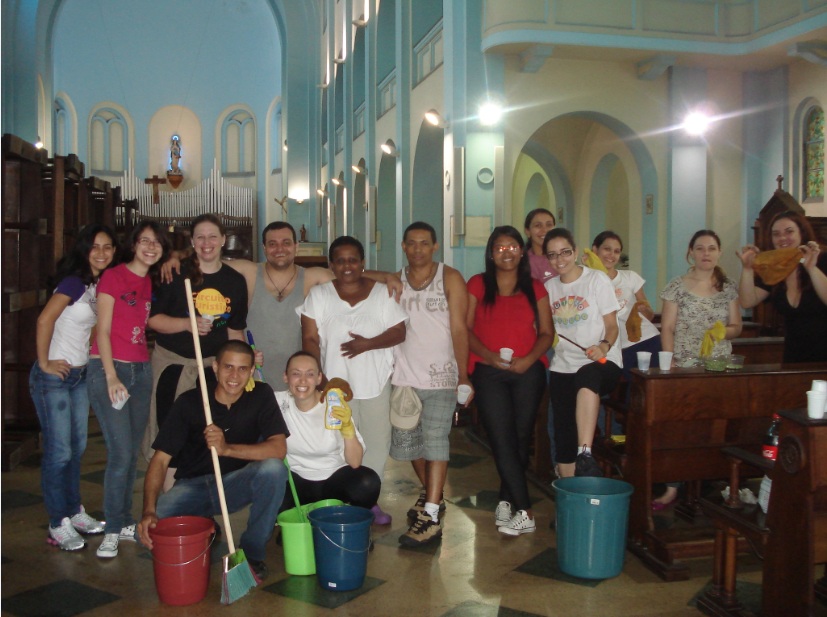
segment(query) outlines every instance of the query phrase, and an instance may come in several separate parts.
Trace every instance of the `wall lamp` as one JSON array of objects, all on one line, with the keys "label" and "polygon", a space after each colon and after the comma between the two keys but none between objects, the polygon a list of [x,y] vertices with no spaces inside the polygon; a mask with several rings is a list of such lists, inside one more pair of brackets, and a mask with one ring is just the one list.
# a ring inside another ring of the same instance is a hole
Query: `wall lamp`
[{"label": "wall lamp", "polygon": [[316,192],[321,198],[327,197],[328,194],[326,190],[324,189],[319,188]]},{"label": "wall lamp", "polygon": [[352,24],[357,27],[364,27],[367,23],[367,18],[366,20],[364,14],[362,14],[359,18],[352,20]]},{"label": "wall lamp", "polygon": [[344,64],[345,60],[345,59],[341,53],[338,56],[333,59],[334,63],[337,64]]},{"label": "wall lamp", "polygon": [[445,128],[448,126],[448,122],[434,109],[432,109],[424,114],[424,116],[427,122],[432,125],[441,128]]},{"label": "wall lamp", "polygon": [[343,182],[338,178],[335,177],[331,179],[331,183],[338,187],[339,186],[343,185]]},{"label": "wall lamp", "polygon": [[35,142],[33,143],[34,147],[38,149],[42,149],[44,145],[39,135],[38,135]]},{"label": "wall lamp", "polygon": [[687,115],[682,125],[687,134],[694,136],[702,136],[707,130],[712,120],[708,115],[702,112],[692,112]]},{"label": "wall lamp", "polygon": [[366,173],[366,169],[359,165],[355,165],[355,164],[351,166],[351,167],[354,172],[359,175],[363,175]]},{"label": "wall lamp", "polygon": [[393,157],[398,157],[400,154],[398,150],[390,139],[388,141],[380,146],[381,150],[387,155]]},{"label": "wall lamp", "polygon": [[283,151],[287,152],[288,150],[288,145],[287,140],[284,140],[283,145]]}]

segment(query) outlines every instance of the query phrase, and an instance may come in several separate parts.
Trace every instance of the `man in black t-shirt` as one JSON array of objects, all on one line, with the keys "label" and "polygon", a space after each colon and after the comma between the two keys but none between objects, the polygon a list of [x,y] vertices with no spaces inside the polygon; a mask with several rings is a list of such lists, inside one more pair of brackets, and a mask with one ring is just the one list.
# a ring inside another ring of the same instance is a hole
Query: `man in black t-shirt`
[{"label": "man in black t-shirt", "polygon": [[[213,423],[207,426],[199,389],[188,391],[177,399],[153,444],[155,452],[149,464],[144,483],[144,503],[142,519],[138,527],[141,540],[151,550],[152,542],[149,532],[160,518],[187,515],[212,517],[220,513],[210,447],[215,447],[218,453],[228,507],[231,513],[250,505],[248,524],[239,543],[260,579],[266,576],[265,545],[272,533],[284,494],[288,474],[283,462],[286,452],[286,439],[289,433],[271,387],[258,381],[250,392],[244,390],[253,369],[254,353],[248,344],[232,339],[220,347],[212,364],[218,382],[209,397]],[[177,461],[176,484],[166,493],[160,494],[171,457]]]}]

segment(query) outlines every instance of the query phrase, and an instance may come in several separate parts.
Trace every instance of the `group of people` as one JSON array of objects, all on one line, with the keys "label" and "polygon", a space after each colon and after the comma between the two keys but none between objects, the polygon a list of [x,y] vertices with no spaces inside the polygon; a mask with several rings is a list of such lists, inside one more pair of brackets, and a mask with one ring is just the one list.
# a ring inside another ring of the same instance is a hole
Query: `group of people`
[{"label": "group of people", "polygon": [[[494,523],[502,534],[516,536],[536,530],[526,479],[531,435],[545,387],[549,387],[553,462],[560,477],[601,474],[591,452],[601,400],[636,363],[636,351],[672,351],[677,367],[692,362],[707,341],[707,353],[728,353],[741,330],[741,311],[768,299],[785,318],[785,362],[827,361],[827,262],[805,217],[791,211],[775,216],[766,248],[799,247],[801,262],[784,280],[769,287],[752,270],[758,247],[749,245],[737,252],[743,266],[739,283],[727,278],[719,266],[721,242],[713,230],[700,230],[688,242],[689,271],[665,286],[660,332],[638,274],[617,268],[624,247],[619,235],[602,231],[582,256],[570,231],[556,227],[553,213],[539,208],[525,217],[524,236],[512,226],[495,227],[485,248],[484,271],[465,281],[458,271],[433,259],[439,248],[435,229],[423,221],[406,228],[401,245],[408,265],[398,273],[365,272],[365,249],[358,239],[345,235],[330,243],[329,269],[298,267],[296,233],[287,222],[270,223],[262,232],[264,263],[220,258],[226,235],[219,218],[206,213],[191,222],[192,255],[170,261],[171,239],[157,223],[145,220],[135,227],[121,261],[114,232],[99,224],[80,229],[74,248],[58,265],[54,291],[37,322],[37,361],[31,370],[30,387],[43,431],[42,489],[49,518],[49,541],[67,551],[83,548],[85,534],[104,533],[97,556],[115,558],[120,542],[137,540],[152,546],[151,530],[159,518],[183,514],[212,516],[219,512],[209,448],[218,452],[230,512],[250,506],[249,523],[239,542],[258,575],[265,575],[264,555],[278,512],[295,505],[285,490],[288,460],[302,504],[330,498],[372,509],[377,524],[392,522],[378,504],[387,457],[409,461],[423,489],[408,513],[409,528],[398,540],[405,546],[420,546],[442,536],[451,425],[460,385],[469,388],[487,434],[501,481]],[[104,494],[105,525],[88,515],[81,504],[79,473],[86,440],[90,401],[100,423],[107,448]],[[204,362],[213,422],[207,426],[198,390],[196,355],[184,283],[191,280],[196,327]],[[353,399],[334,410],[341,430],[325,429],[325,404],[319,390],[332,377],[346,380]],[[413,427],[392,424],[392,391],[410,390],[418,400],[419,418]],[[132,490],[140,454],[149,460],[140,520],[132,513]],[[146,342],[147,327],[157,334],[151,355]],[[676,488],[670,486],[659,505],[674,500]]]}]

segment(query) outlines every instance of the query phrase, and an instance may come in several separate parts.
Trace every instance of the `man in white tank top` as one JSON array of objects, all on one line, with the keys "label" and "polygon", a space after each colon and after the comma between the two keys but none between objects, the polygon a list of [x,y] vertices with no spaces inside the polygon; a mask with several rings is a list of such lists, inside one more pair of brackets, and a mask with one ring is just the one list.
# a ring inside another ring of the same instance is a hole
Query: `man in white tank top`
[{"label": "man in white tank top", "polygon": [[[401,303],[410,316],[405,341],[394,348],[395,365],[392,380],[394,387],[411,386],[423,404],[418,426],[411,430],[393,429],[391,456],[398,460],[410,460],[423,488],[418,500],[408,513],[412,523],[408,531],[399,538],[400,545],[419,546],[438,540],[442,535],[442,525],[439,515],[445,508],[442,494],[447,474],[449,451],[448,439],[456,403],[458,385],[471,385],[467,374],[468,344],[466,317],[468,303],[465,282],[458,270],[432,260],[439,247],[434,228],[426,223],[414,222],[404,231],[402,247],[409,265],[400,273],[403,284]],[[473,392],[465,405],[473,398]]]}]

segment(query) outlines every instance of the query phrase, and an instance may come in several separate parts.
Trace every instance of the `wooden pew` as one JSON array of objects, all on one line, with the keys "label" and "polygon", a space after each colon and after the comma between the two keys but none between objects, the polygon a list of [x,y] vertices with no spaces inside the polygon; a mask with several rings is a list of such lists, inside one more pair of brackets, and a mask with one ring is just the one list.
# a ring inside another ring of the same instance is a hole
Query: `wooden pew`
[{"label": "wooden pew", "polygon": [[[773,482],[767,515],[756,506],[745,506],[736,499],[725,502],[717,496],[702,500],[702,507],[716,524],[715,563],[712,588],[699,599],[698,608],[707,615],[729,617],[745,614],[735,594],[736,554],[736,536],[744,535],[763,551],[762,615],[808,616],[812,614],[816,594],[825,599],[827,583],[824,578],[814,585],[816,564],[827,562],[827,420],[810,420],[803,409],[779,412],[783,419],[780,430],[778,461],[768,472]],[[729,449],[727,453],[735,466],[744,461],[755,466],[763,466],[750,455]]]},{"label": "wooden pew", "polygon": [[745,364],[766,364],[781,363],[783,359],[784,337],[739,337],[732,340],[732,353],[745,356]]},{"label": "wooden pew", "polygon": [[[708,525],[694,524],[665,529],[655,529],[651,508],[652,484],[656,482],[703,481],[729,477],[729,465],[720,451],[724,446],[737,446],[748,450],[758,448],[774,411],[785,407],[805,405],[810,382],[827,374],[827,364],[747,365],[741,371],[721,373],[706,372],[702,369],[675,369],[667,373],[656,369],[644,372],[633,370],[631,402],[627,422],[625,479],[636,487],[631,499],[629,523],[629,549],[665,580],[686,580],[689,575],[688,566],[680,559],[712,555],[713,530]],[[681,512],[688,518],[698,511],[697,494],[690,494],[687,504],[682,504]]]}]

